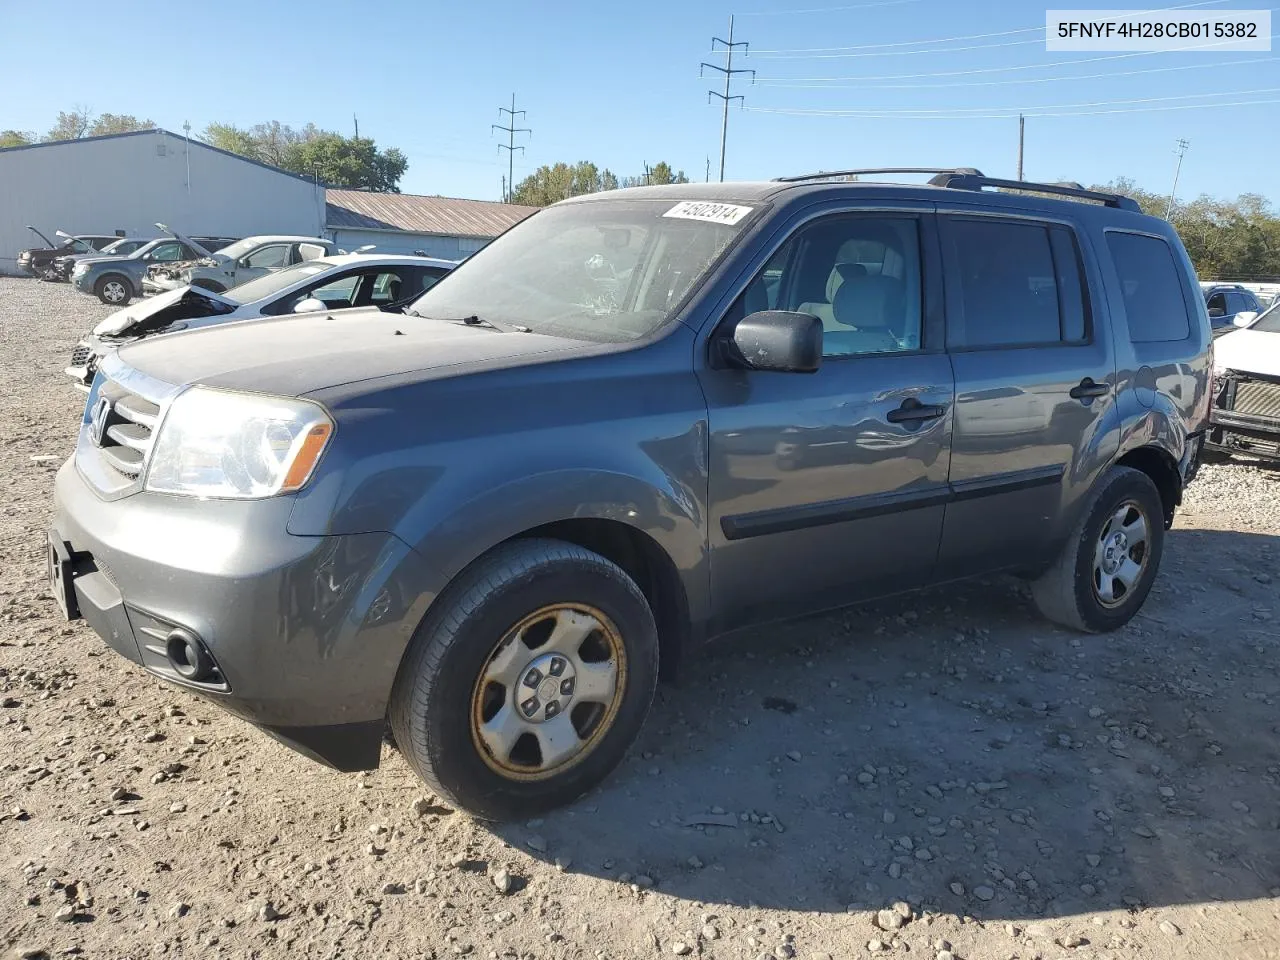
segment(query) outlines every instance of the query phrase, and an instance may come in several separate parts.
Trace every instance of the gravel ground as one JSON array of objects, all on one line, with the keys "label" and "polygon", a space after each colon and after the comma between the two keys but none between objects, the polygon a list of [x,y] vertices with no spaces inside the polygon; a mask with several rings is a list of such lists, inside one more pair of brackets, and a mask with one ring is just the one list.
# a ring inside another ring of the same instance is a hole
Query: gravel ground
[{"label": "gravel ground", "polygon": [[1163,571],[1143,614],[1122,632],[1097,638],[1068,635],[1037,620],[1015,580],[981,582],[758,631],[697,659],[683,687],[664,687],[636,751],[601,790],[547,819],[492,829],[439,805],[388,746],[381,770],[360,776],[331,773],[114,656],[85,626],[59,623],[43,583],[43,536],[54,469],[69,452],[81,401],[60,372],[75,338],[108,310],[67,287],[0,278],[0,481],[6,489],[0,527],[0,949],[22,956],[631,958],[682,955],[722,958],[912,956],[931,958],[1280,958],[1280,674],[1280,626],[1274,620],[1280,544],[1280,474],[1238,464],[1205,467],[1168,539]]}]

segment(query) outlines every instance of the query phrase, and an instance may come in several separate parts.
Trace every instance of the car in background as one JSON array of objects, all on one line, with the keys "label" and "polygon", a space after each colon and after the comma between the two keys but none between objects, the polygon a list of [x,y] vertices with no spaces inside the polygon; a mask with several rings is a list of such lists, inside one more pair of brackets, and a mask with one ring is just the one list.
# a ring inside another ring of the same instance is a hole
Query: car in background
[{"label": "car in background", "polygon": [[194,240],[173,236],[150,241],[126,256],[119,257],[107,256],[86,257],[75,264],[71,273],[71,283],[80,292],[97,296],[104,304],[123,306],[142,293],[142,282],[148,268],[154,264],[185,261],[198,257],[212,256],[209,250]]},{"label": "car in background", "polygon": [[1214,342],[1214,397],[1206,446],[1220,453],[1238,453],[1280,462],[1280,301],[1244,326],[1230,330]]},{"label": "car in background", "polygon": [[43,277],[47,274],[54,259],[60,256],[70,254],[91,254],[99,251],[120,238],[114,235],[83,235],[73,236],[57,231],[56,235],[60,237],[62,242],[56,244],[34,226],[26,225],[28,229],[42,240],[47,246],[40,248],[31,248],[20,251],[17,258],[17,265],[20,270],[34,276]]},{"label": "car in background", "polygon": [[190,285],[165,292],[109,315],[74,347],[70,365],[63,370],[79,388],[88,390],[102,358],[125,344],[150,336],[224,323],[281,315],[341,310],[356,307],[377,307],[388,312],[404,306],[425,292],[457,266],[455,261],[403,255],[368,256],[351,254],[320,258],[294,265],[221,292]]},{"label": "car in background", "polygon": [[1236,323],[1237,318],[1243,318],[1242,323],[1247,322],[1263,312],[1265,306],[1254,293],[1240,284],[1202,282],[1201,285],[1214,337],[1219,337],[1234,330],[1240,324]]},{"label": "car in background", "polygon": [[144,282],[144,289],[151,293],[192,285],[219,292],[284,268],[321,257],[340,253],[333,241],[316,237],[263,235],[243,239],[210,255],[175,263],[160,264],[148,270]]},{"label": "car in background", "polygon": [[123,237],[115,240],[98,251],[62,255],[53,259],[46,273],[46,279],[68,282],[76,263],[92,257],[119,256],[126,256],[157,238],[151,237]]}]

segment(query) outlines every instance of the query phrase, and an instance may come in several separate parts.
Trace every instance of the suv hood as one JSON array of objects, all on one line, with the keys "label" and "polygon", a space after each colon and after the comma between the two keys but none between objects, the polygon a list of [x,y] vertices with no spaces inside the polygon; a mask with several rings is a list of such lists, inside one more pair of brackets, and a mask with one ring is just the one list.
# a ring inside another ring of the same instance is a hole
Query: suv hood
[{"label": "suv hood", "polygon": [[1215,368],[1219,370],[1229,369],[1249,373],[1280,377],[1280,333],[1250,330],[1246,328],[1229,333],[1215,340],[1213,344]]},{"label": "suv hood", "polygon": [[437,371],[437,376],[469,372],[481,367],[515,365],[521,358],[598,349],[597,344],[540,334],[499,332],[491,328],[383,312],[374,308],[248,320],[183,332],[121,347],[119,357],[125,364],[171,384],[200,384],[297,397],[340,384],[419,371]]},{"label": "suv hood", "polygon": [[168,327],[176,321],[229,313],[238,308],[238,304],[208,289],[186,286],[149,298],[114,312],[94,327],[92,333],[100,337],[113,337],[125,335],[141,336],[148,332]]}]

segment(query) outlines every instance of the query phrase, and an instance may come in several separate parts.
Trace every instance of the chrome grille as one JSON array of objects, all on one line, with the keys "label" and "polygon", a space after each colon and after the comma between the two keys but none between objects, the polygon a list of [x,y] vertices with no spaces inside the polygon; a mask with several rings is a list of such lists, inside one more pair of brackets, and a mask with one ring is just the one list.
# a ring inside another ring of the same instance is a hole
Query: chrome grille
[{"label": "chrome grille", "polygon": [[155,432],[159,426],[165,406],[181,389],[177,386],[157,380],[122,363],[114,352],[101,359],[100,372],[90,391],[83,417],[77,446],[76,463],[81,474],[106,500],[135,494],[141,487]]},{"label": "chrome grille", "polygon": [[75,367],[81,367],[85,365],[93,354],[92,348],[84,344],[78,344],[72,351],[70,366]]},{"label": "chrome grille", "polygon": [[159,415],[159,405],[133,394],[124,392],[114,397],[105,391],[100,394],[90,412],[90,438],[100,449],[100,455],[107,465],[126,477],[135,478],[141,474],[151,444],[152,432]]},{"label": "chrome grille", "polygon": [[1280,420],[1280,383],[1275,383],[1260,381],[1245,381],[1236,383],[1233,408],[1234,412]]}]

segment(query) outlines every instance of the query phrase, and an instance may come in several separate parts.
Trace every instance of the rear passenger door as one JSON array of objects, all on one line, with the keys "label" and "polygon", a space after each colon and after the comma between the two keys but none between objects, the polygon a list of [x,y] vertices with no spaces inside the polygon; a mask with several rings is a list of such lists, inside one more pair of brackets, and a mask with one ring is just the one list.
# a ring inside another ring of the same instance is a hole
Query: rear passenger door
[{"label": "rear passenger door", "polygon": [[1107,326],[1094,322],[1104,311],[1090,291],[1102,291],[1085,243],[1070,223],[953,212],[939,216],[946,270],[947,346],[955,372],[956,396],[949,477],[952,497],[946,508],[939,558],[940,578],[1032,564],[1046,557],[1064,531],[1061,524],[1117,450],[1115,398],[1116,364]]}]

